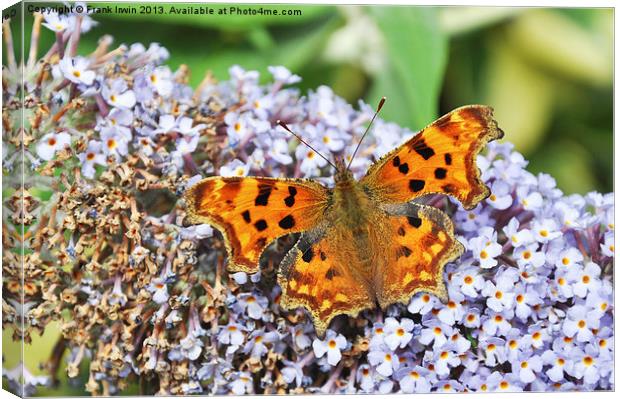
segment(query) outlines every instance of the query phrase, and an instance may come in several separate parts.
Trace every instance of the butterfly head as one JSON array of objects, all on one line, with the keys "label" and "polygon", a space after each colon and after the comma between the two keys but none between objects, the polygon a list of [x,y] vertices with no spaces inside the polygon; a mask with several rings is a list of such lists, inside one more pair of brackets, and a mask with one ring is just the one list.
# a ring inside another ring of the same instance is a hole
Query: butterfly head
[{"label": "butterfly head", "polygon": [[353,176],[351,172],[345,163],[343,158],[337,156],[334,161],[336,169],[336,173],[334,177],[336,183],[348,181],[353,180]]}]

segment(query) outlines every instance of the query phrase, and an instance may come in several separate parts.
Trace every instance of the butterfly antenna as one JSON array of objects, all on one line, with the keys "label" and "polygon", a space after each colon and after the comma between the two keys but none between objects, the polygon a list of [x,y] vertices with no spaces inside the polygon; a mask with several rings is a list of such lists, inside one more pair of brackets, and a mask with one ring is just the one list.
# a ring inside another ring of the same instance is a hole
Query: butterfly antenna
[{"label": "butterfly antenna", "polygon": [[349,163],[347,166],[346,170],[350,170],[349,169],[356,155],[363,140],[367,134],[375,119],[378,114],[383,106],[386,100],[386,96],[382,97],[378,105],[375,113],[357,145]]},{"label": "butterfly antenna", "polygon": [[329,164],[337,170],[338,169],[335,164],[328,159],[322,154],[308,143],[305,141],[298,135],[291,130],[285,123],[280,120],[277,120],[276,123],[297,138],[300,142],[304,144],[308,147],[327,162]]}]

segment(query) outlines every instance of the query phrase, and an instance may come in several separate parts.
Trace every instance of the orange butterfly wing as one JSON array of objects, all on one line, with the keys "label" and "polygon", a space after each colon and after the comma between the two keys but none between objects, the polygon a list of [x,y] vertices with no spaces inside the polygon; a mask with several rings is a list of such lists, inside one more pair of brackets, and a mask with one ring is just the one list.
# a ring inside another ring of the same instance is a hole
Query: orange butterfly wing
[{"label": "orange butterfly wing", "polygon": [[224,237],[229,258],[228,271],[242,271],[250,273],[258,272],[260,256],[266,246],[278,237],[288,234],[308,230],[318,225],[322,219],[329,200],[328,190],[320,184],[309,180],[256,177],[210,177],[199,182],[187,190],[184,196],[187,206],[188,219],[191,224],[207,223],[221,231]]},{"label": "orange butterfly wing", "polygon": [[443,301],[447,301],[447,294],[443,278],[443,272],[445,264],[455,259],[463,253],[463,246],[454,238],[452,221],[445,213],[434,207],[412,203],[388,206],[388,212],[392,214],[389,218],[389,236],[386,241],[389,249],[381,272],[376,274],[377,299],[382,308],[396,302],[407,303],[416,292],[422,291],[432,293]]},{"label": "orange butterfly wing", "polygon": [[320,228],[303,234],[296,245],[291,249],[282,262],[278,275],[278,283],[282,289],[280,304],[285,310],[292,310],[298,307],[304,307],[310,313],[318,335],[322,337],[333,317],[343,314],[355,317],[361,310],[375,307],[374,293],[368,278],[360,269],[359,252],[344,249],[349,248],[354,239],[352,232],[343,229],[336,224],[325,228]]},{"label": "orange butterfly wing", "polygon": [[489,195],[489,190],[481,181],[479,171],[475,163],[476,156],[487,142],[503,137],[503,133],[493,118],[490,106],[472,105],[459,108],[445,115],[421,131],[411,139],[382,158],[370,168],[361,182],[369,187],[379,196],[380,200],[389,203],[403,203],[426,194],[439,193],[451,195],[457,198],[466,209],[470,209]]}]

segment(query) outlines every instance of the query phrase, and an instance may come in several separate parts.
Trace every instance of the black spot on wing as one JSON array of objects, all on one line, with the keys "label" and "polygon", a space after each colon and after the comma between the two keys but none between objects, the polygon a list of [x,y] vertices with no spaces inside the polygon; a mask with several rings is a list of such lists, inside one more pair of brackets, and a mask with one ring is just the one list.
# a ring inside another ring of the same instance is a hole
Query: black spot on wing
[{"label": "black spot on wing", "polygon": [[295,221],[292,215],[287,215],[287,216],[281,219],[278,224],[283,229],[290,229],[294,227],[295,225]]},{"label": "black spot on wing", "polygon": [[447,174],[447,170],[444,168],[436,168],[434,174],[437,179],[443,179],[445,178]]},{"label": "black spot on wing", "polygon": [[451,165],[452,163],[452,159],[451,154],[447,153],[445,154],[444,155],[445,164],[447,165]]},{"label": "black spot on wing", "polygon": [[326,258],[326,256],[324,252],[322,251],[319,252],[319,253],[321,261],[324,261]]},{"label": "black spot on wing", "polygon": [[403,256],[405,257],[409,257],[412,253],[412,250],[406,246],[401,246],[398,251],[397,256],[399,258]]},{"label": "black spot on wing", "polygon": [[306,263],[310,263],[314,256],[313,250],[312,247],[310,247],[303,253],[302,257],[302,261],[303,259]]},{"label": "black spot on wing", "polygon": [[395,156],[393,160],[393,166],[395,167],[399,167],[400,165],[400,160],[399,156]]},{"label": "black spot on wing", "polygon": [[416,192],[420,191],[423,189],[425,185],[425,181],[423,180],[421,180],[413,179],[409,181],[409,187],[411,191]]},{"label": "black spot on wing", "polygon": [[329,268],[325,275],[325,278],[329,280],[331,280],[338,275],[338,274],[335,269],[331,268]]},{"label": "black spot on wing", "polygon": [[408,173],[409,169],[408,164],[406,163],[402,164],[401,163],[399,167],[398,168],[400,173],[404,174],[405,176]]},{"label": "black spot on wing", "polygon": [[243,218],[246,223],[251,223],[251,219],[250,212],[251,211],[247,210],[243,212],[242,215]]},{"label": "black spot on wing", "polygon": [[267,206],[268,204],[269,197],[273,188],[274,187],[270,184],[259,184],[258,186],[259,192],[256,198],[255,199],[255,205],[258,206]]},{"label": "black spot on wing", "polygon": [[297,193],[297,189],[295,187],[291,186],[288,187],[289,195],[284,200],[286,206],[288,207],[292,207],[295,203],[295,197]]},{"label": "black spot on wing", "polygon": [[401,226],[400,226],[397,232],[398,232],[398,235],[403,236],[407,235],[406,234],[406,233],[405,229]]},{"label": "black spot on wing", "polygon": [[435,154],[434,150],[427,145],[424,140],[424,139],[421,138],[417,140],[412,144],[412,149],[416,152],[426,160],[430,158],[435,155]]},{"label": "black spot on wing", "polygon": [[420,218],[411,216],[408,216],[407,219],[409,224],[414,227],[418,229],[421,225],[422,221]]},{"label": "black spot on wing", "polygon": [[254,223],[255,228],[259,231],[263,231],[263,230],[267,229],[268,225],[266,221],[263,219],[261,219]]}]

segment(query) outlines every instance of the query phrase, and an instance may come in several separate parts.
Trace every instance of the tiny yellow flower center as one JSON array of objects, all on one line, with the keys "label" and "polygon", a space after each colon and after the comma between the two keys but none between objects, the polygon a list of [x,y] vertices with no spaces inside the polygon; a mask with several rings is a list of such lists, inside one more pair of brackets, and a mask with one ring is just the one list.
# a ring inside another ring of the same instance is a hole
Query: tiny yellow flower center
[{"label": "tiny yellow flower center", "polygon": [[335,349],[337,346],[336,341],[332,339],[328,343],[328,347],[331,349]]},{"label": "tiny yellow flower center", "polygon": [[473,279],[472,277],[468,275],[469,276],[465,276],[464,281],[467,284],[472,284],[474,280]]},{"label": "tiny yellow flower center", "polygon": [[522,369],[528,368],[528,362],[526,361],[521,362],[521,365],[520,365]]},{"label": "tiny yellow flower center", "polygon": [[396,334],[401,337],[405,335],[405,330],[403,328],[399,328],[396,330]]},{"label": "tiny yellow flower center", "polygon": [[565,265],[568,265],[570,262],[569,258],[565,257],[562,259],[562,263]]},{"label": "tiny yellow flower center", "polygon": [[586,324],[587,323],[583,320],[580,320],[578,323],[578,327],[582,329],[585,328]]},{"label": "tiny yellow flower center", "polygon": [[73,76],[77,78],[79,78],[81,76],[81,72],[77,70],[74,70],[73,72]]},{"label": "tiny yellow flower center", "polygon": [[539,233],[541,237],[547,237],[548,235],[548,231],[544,229],[543,229],[539,231]]},{"label": "tiny yellow flower center", "polygon": [[483,249],[480,253],[480,258],[483,259],[487,259],[488,257],[488,253],[484,250]]}]

